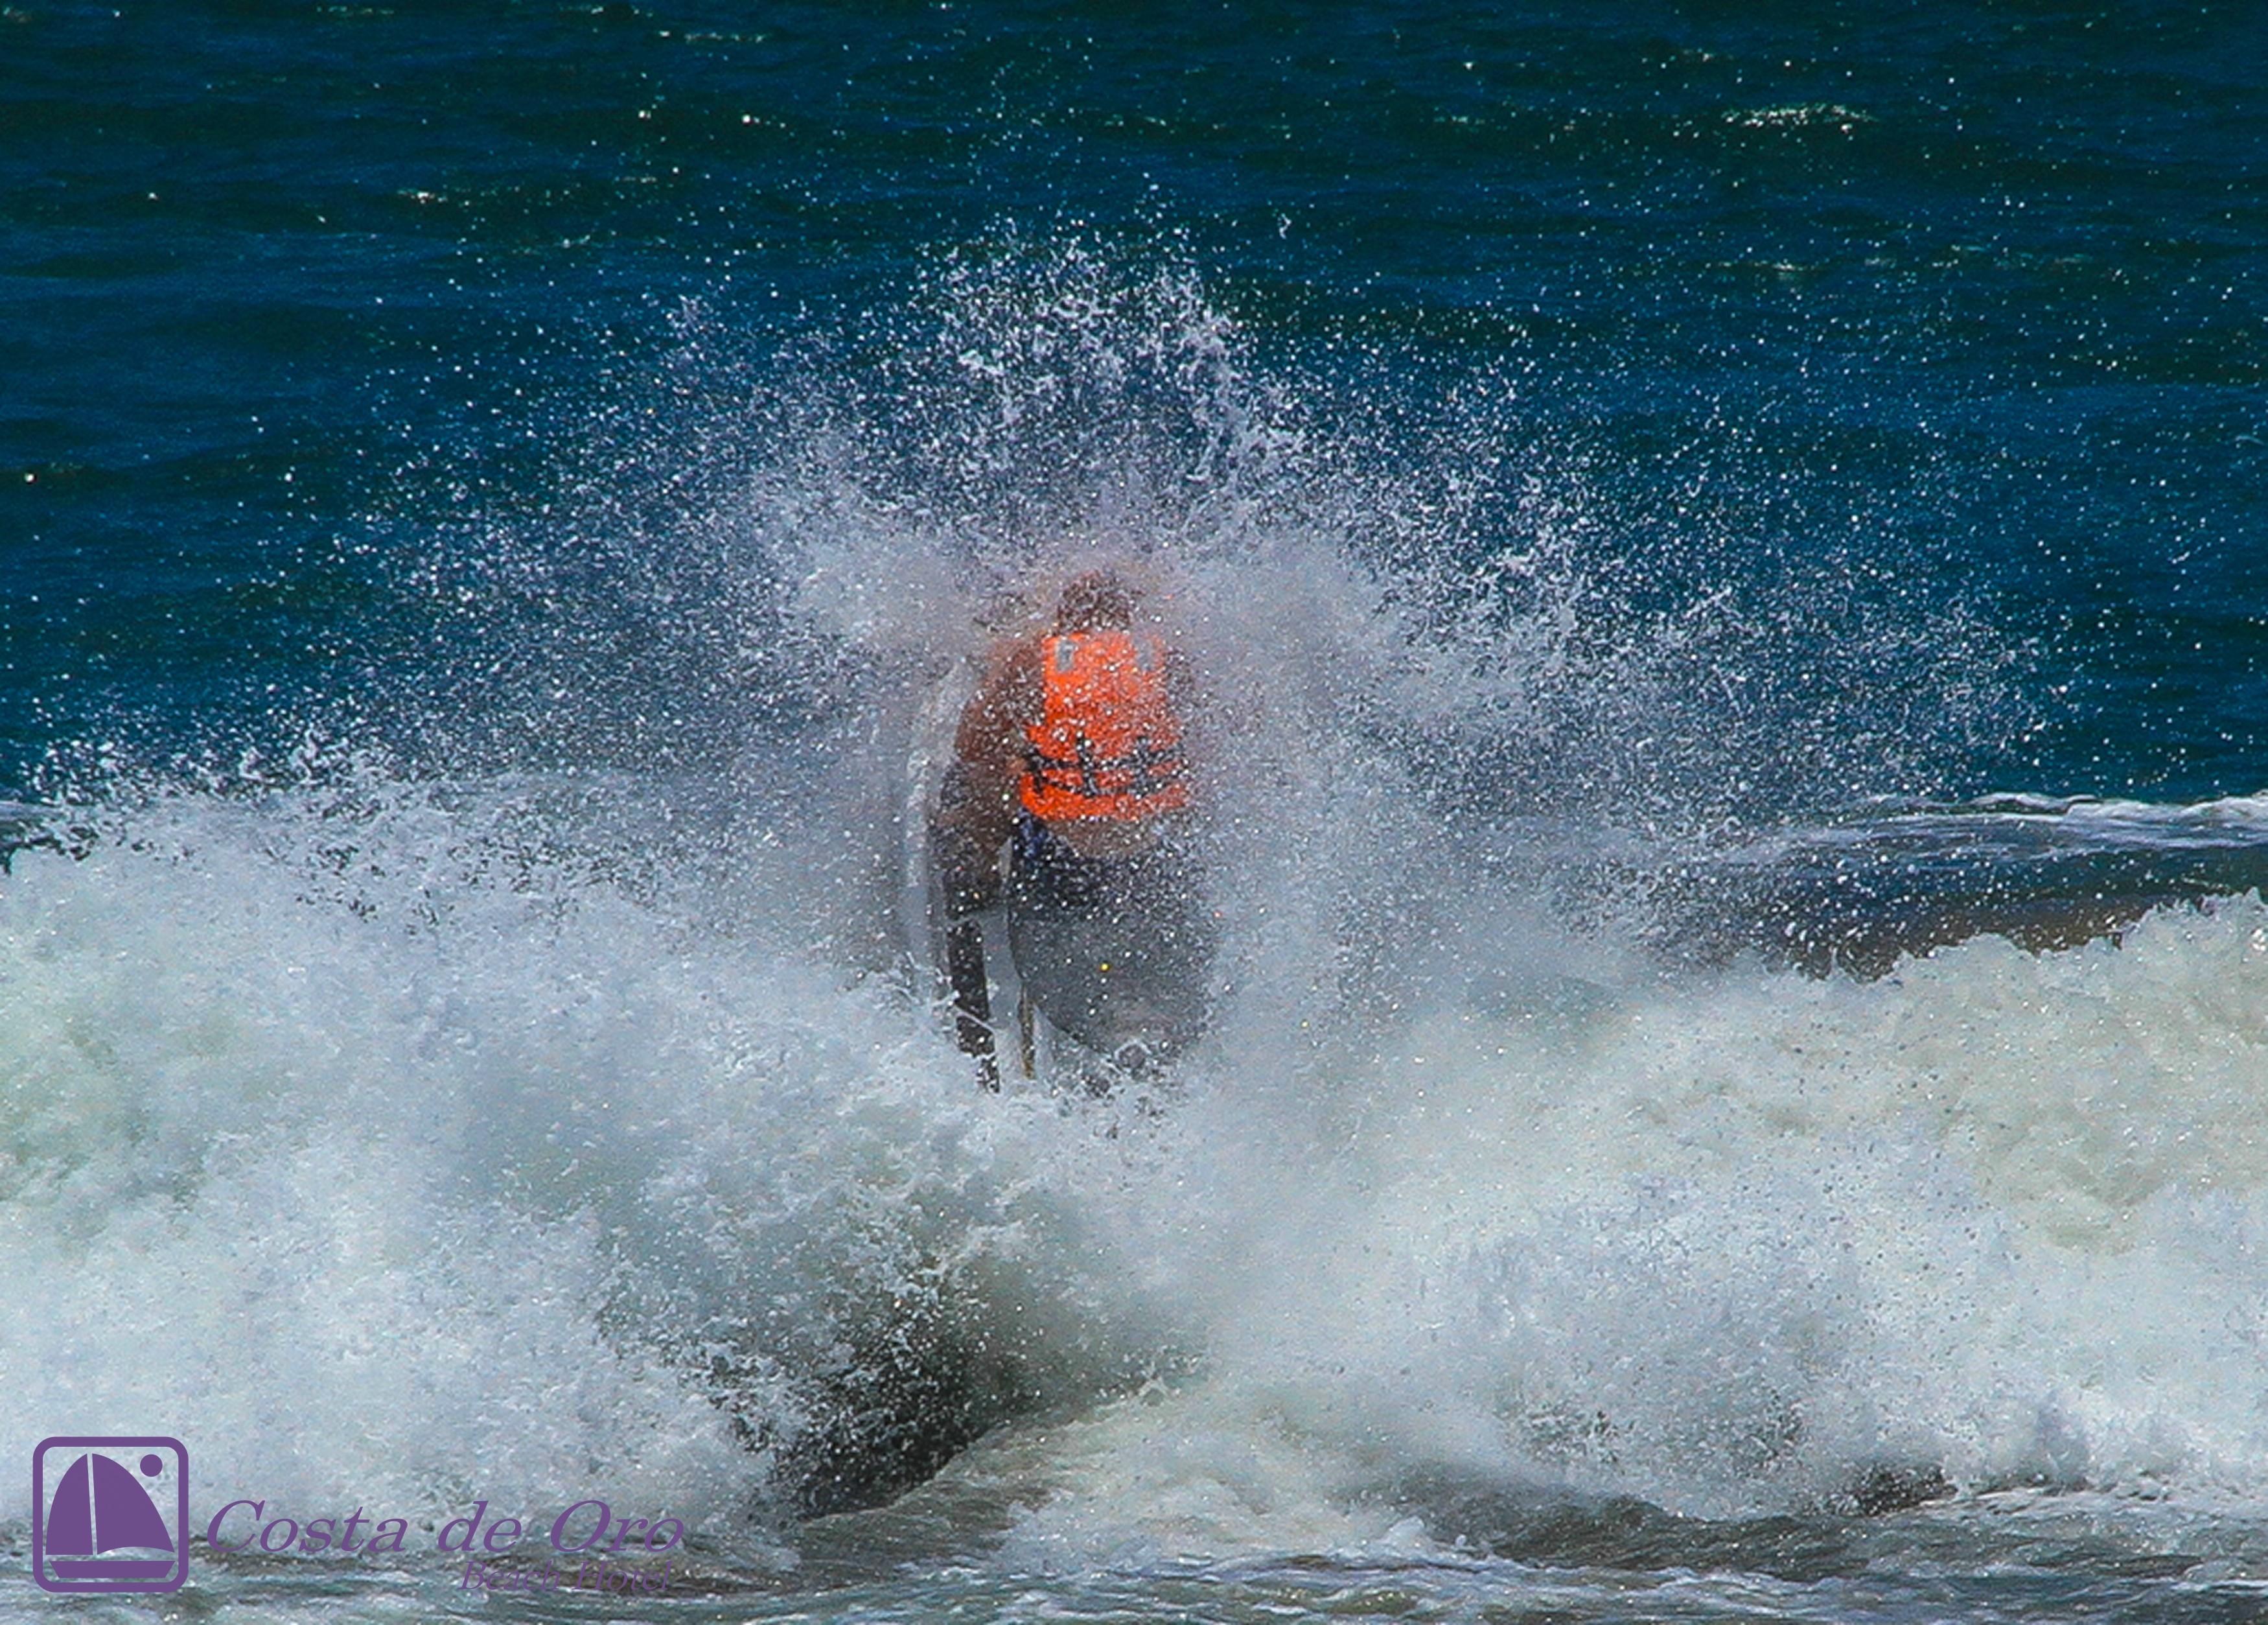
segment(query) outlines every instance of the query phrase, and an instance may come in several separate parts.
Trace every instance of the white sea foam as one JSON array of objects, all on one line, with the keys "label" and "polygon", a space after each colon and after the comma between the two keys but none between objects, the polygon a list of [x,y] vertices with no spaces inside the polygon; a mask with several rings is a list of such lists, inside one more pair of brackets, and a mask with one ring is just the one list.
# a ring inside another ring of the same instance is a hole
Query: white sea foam
[{"label": "white sea foam", "polygon": [[739,1408],[786,1438],[798,1426],[798,1388],[878,1306],[998,1288],[998,1313],[1067,1341],[1143,1304],[1123,1282],[1098,1305],[1081,1301],[1080,1272],[1106,1266],[1111,1246],[1050,1237],[1092,1217],[1071,1207],[1059,1141],[1087,1136],[1042,1103],[978,1100],[922,1004],[897,986],[796,949],[758,930],[719,942],[689,935],[666,911],[568,875],[481,873],[502,857],[419,795],[351,821],[291,794],[239,805],[188,797],[144,810],[84,861],[22,853],[0,894],[8,1273],[18,1308],[1,1346],[22,1449],[45,1433],[172,1431],[191,1440],[198,1504],[261,1494],[310,1514],[364,1505],[425,1515],[486,1495],[499,1506],[563,1505],[583,1495],[733,1526],[767,1491],[766,1451],[737,1444],[704,1374],[735,1331]]},{"label": "white sea foam", "polygon": [[[1388,1014],[1300,1004],[1263,975],[1228,1006],[1164,1114],[976,1092],[921,999],[799,944],[791,920],[720,938],[687,929],[665,900],[539,868],[485,879],[458,811],[409,794],[357,821],[344,863],[336,815],[290,794],[145,808],[84,861],[25,853],[0,893],[7,1091],[5,1266],[19,1306],[1,1347],[18,1433],[174,1431],[192,1440],[199,1506],[251,1493],[304,1510],[563,1505],[586,1493],[740,1530],[801,1429],[839,1424],[814,1397],[895,1335],[998,1372],[1030,1403],[1076,1414],[1038,1437],[1027,1553],[1304,1549],[1385,1537],[1440,1474],[1552,1493],[1623,1493],[1718,1516],[1825,1503],[1876,1466],[1933,1466],[1970,1488],[2034,1482],[2209,1499],[2263,1494],[2268,1144],[2254,1128],[2268,1084],[2268,908],[2250,898],[2153,915],[2124,939],[2040,957],[1980,940],[1867,983],[1738,969],[1705,980],[1662,980],[1592,952],[1581,980],[1480,952],[1487,899],[1441,905],[1432,983]],[[1238,913],[1249,958],[1288,932],[1289,897]]]}]

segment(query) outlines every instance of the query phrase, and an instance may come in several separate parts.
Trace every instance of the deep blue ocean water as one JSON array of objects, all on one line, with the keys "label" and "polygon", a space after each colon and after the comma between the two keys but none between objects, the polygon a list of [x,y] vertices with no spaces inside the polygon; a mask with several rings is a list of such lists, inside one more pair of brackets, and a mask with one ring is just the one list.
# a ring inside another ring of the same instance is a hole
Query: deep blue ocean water
[{"label": "deep blue ocean water", "polygon": [[[8,1460],[48,1433],[173,1431],[191,1443],[195,1501],[385,1502],[436,1521],[479,1496],[674,1506],[699,1529],[702,1584],[637,1616],[2236,1621],[2268,1607],[2268,11],[2241,4],[1284,6],[76,4],[0,5],[0,1200],[9,1206]],[[1216,1030],[1163,1108],[976,1099],[894,935],[909,728],[940,673],[1035,583],[1094,554],[1136,560],[1214,684],[1228,942]],[[261,1618],[576,1608],[475,1599],[432,1568],[200,1556],[194,1587]]]},{"label": "deep blue ocean water", "polygon": [[[2257,515],[2262,484],[2259,24],[2242,8],[1516,8],[1473,18],[1389,7],[1330,18],[1275,11],[1144,23],[1106,12],[506,7],[474,23],[444,7],[17,7],[8,16],[8,403],[7,779],[25,786],[54,747],[136,723],[156,742],[239,735],[348,690],[390,703],[400,657],[431,647],[438,610],[403,587],[436,529],[556,504],[600,435],[631,463],[606,500],[667,522],[708,433],[728,436],[744,394],[868,393],[940,324],[939,262],[1086,247],[1122,293],[1167,264],[1199,280],[1246,359],[1329,435],[1351,408],[1388,461],[1438,457],[1444,398],[1492,385],[1514,398],[1496,425],[1536,467],[1579,468],[1617,588],[1675,606],[1719,586],[1768,600],[1795,574],[1833,572],[1837,601],[1798,605],[1816,664],[1864,658],[1843,640],[1884,619],[1916,636],[1952,605],[1977,626],[1976,682],[2009,672],[2019,694],[1992,715],[1911,718],[1921,760],[1852,761],[1814,794],[2032,791],[2192,801],[2258,788]],[[1508,543],[1480,514],[1435,546],[1476,565]],[[1752,624],[1728,633],[1731,660],[1786,658]],[[684,358],[687,304],[726,357]],[[941,501],[951,482],[913,466],[902,482]],[[659,412],[653,445],[622,420]],[[1065,469],[1003,472],[1046,487]]]}]

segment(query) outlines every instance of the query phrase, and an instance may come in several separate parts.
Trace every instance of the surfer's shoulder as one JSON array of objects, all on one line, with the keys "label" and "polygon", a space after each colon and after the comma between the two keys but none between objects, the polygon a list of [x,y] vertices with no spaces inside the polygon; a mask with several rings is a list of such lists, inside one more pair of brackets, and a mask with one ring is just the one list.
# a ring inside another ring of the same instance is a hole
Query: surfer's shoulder
[{"label": "surfer's shoulder", "polygon": [[1041,639],[1027,635],[998,639],[986,653],[982,689],[993,705],[1018,711],[1029,710],[1036,699],[1041,683]]},{"label": "surfer's shoulder", "polygon": [[1018,728],[1038,713],[1041,680],[1037,640],[1029,637],[1005,637],[996,639],[979,659],[979,679],[964,708],[958,747],[964,757],[987,750],[992,740]]}]

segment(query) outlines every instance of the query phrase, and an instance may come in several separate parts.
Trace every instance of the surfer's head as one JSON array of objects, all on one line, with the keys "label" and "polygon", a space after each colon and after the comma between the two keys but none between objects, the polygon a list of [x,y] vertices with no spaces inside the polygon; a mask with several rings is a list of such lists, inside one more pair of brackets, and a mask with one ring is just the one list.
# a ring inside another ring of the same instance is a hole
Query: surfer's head
[{"label": "surfer's head", "polygon": [[1056,617],[1056,630],[1060,632],[1075,632],[1107,628],[1124,630],[1130,626],[1137,594],[1116,571],[1107,568],[1083,572],[1066,584],[1059,600]]}]

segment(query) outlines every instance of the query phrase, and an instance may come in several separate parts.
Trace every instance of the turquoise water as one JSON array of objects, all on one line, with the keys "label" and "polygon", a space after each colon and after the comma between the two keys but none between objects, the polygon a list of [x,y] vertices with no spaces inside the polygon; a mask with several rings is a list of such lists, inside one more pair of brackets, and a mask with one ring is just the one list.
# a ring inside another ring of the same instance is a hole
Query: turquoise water
[{"label": "turquoise water", "polygon": [[[2264,375],[2268,352],[2263,21],[2247,6],[1642,5],[1131,13],[1105,7],[287,4],[0,6],[0,1192],[11,1460],[51,1434],[175,1434],[189,1446],[193,1520],[262,1497],[299,1522],[363,1507],[412,1527],[400,1559],[195,1555],[193,1605],[254,1617],[1815,1619],[2236,1620],[2262,1607],[2268,1032]],[[1130,561],[1212,696],[1202,733],[1225,942],[1211,1034],[1152,1095],[1074,1105],[1033,1084],[977,1094],[898,927],[907,763],[937,683],[1007,602],[1097,556]],[[432,1545],[477,1499],[538,1524],[585,1497],[694,1531],[660,1597],[480,1599]],[[0,1568],[11,1614],[45,1612],[21,1542]],[[29,1479],[18,1469],[0,1516],[28,1540]]]}]

